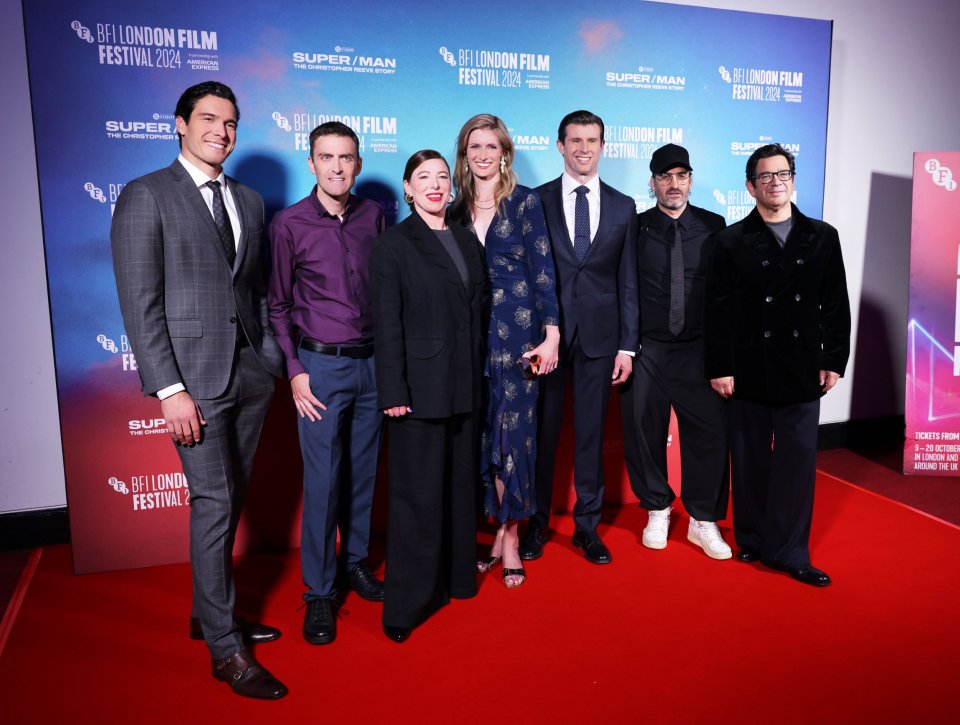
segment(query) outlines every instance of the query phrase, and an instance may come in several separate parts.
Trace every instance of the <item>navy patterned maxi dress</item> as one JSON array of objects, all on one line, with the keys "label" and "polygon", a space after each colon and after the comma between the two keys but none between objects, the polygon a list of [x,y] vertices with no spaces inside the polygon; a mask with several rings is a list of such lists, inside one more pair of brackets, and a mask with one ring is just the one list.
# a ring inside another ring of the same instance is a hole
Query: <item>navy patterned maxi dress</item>
[{"label": "navy patterned maxi dress", "polygon": [[[484,245],[490,281],[491,300],[487,355],[484,370],[488,385],[488,396],[481,445],[481,477],[484,487],[484,506],[487,515],[497,517],[500,523],[527,518],[536,511],[535,485],[538,381],[524,378],[520,360],[523,354],[544,341],[544,325],[559,325],[553,256],[540,199],[536,192],[520,185],[505,199],[487,231]],[[498,501],[495,484],[497,476],[504,482],[503,502]]]}]

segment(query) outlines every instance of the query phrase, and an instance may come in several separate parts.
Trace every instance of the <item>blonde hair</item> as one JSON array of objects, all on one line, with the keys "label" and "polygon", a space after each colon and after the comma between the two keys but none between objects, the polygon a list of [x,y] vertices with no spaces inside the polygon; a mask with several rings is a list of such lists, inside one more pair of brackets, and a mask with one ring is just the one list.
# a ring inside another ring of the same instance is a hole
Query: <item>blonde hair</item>
[{"label": "blonde hair", "polygon": [[514,147],[507,128],[501,119],[491,114],[478,114],[469,119],[460,130],[457,140],[453,174],[453,184],[456,195],[451,210],[452,217],[469,223],[475,199],[475,190],[473,176],[466,163],[468,141],[472,132],[479,129],[489,129],[496,135],[501,148],[504,161],[503,169],[499,171],[499,182],[494,196],[495,205],[499,208],[503,200],[512,194],[517,185],[517,177],[512,168],[514,156]]}]

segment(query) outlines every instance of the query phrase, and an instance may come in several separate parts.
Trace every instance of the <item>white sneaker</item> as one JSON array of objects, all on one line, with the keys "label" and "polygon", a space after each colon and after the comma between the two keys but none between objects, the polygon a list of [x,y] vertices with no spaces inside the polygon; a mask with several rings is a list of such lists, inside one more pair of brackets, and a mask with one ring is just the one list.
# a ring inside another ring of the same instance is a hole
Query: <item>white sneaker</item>
[{"label": "white sneaker", "polygon": [[669,506],[660,510],[649,510],[648,524],[643,531],[642,542],[645,547],[653,549],[666,549],[670,520],[670,516],[672,508]]},{"label": "white sneaker", "polygon": [[688,540],[700,546],[709,557],[720,560],[732,558],[731,548],[724,542],[718,526],[715,522],[699,521],[691,518],[688,530]]}]

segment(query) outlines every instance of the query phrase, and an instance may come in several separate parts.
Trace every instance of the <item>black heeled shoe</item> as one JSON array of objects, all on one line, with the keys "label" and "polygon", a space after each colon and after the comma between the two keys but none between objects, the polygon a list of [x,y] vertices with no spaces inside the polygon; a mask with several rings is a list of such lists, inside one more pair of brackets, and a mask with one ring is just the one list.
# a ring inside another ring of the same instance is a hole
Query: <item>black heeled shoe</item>
[{"label": "black heeled shoe", "polygon": [[491,556],[477,562],[477,569],[479,573],[486,573],[495,568],[500,562],[502,558],[501,556]]},{"label": "black heeled shoe", "polygon": [[[515,568],[508,568],[504,567],[502,573],[503,584],[509,589],[519,587],[523,585],[525,581],[525,567]],[[510,577],[520,577],[520,580],[513,583],[507,580]]]}]

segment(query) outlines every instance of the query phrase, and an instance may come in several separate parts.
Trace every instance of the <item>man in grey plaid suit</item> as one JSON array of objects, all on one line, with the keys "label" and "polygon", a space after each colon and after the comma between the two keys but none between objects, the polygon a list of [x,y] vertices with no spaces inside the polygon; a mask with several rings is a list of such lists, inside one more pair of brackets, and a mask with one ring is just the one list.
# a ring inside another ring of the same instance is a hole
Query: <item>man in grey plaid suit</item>
[{"label": "man in grey plaid suit", "polygon": [[232,548],[261,427],[274,390],[273,376],[281,373],[283,359],[268,328],[262,260],[263,200],[255,191],[224,175],[222,165],[235,146],[239,111],[232,90],[212,80],[192,87],[183,92],[175,111],[181,154],[170,166],[127,183],[116,204],[111,233],[114,267],[122,313],[146,395],[159,398],[162,414],[178,451],[190,491],[190,549],[193,578],[193,612],[190,636],[204,639],[212,655],[214,677],[227,682],[240,695],[268,699],[282,698],[288,691],[246,650],[246,643],[271,641],[281,635],[275,628],[235,620]]}]

